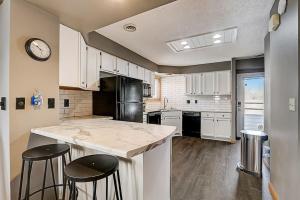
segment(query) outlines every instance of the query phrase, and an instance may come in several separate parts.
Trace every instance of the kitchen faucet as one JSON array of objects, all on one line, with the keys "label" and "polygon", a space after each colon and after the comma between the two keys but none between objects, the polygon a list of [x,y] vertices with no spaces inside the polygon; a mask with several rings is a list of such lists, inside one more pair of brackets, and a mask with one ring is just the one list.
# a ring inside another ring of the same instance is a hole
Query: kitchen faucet
[{"label": "kitchen faucet", "polygon": [[168,101],[167,97],[164,97],[164,104],[163,109],[166,109]]}]

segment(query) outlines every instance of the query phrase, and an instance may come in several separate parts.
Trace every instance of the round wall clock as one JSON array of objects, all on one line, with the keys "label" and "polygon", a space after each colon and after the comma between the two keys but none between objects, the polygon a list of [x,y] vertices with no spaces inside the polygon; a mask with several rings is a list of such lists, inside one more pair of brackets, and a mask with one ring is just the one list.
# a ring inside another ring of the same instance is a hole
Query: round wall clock
[{"label": "round wall clock", "polygon": [[25,48],[28,55],[35,60],[40,61],[45,61],[49,59],[51,55],[51,49],[49,45],[44,41],[40,39],[36,38],[32,38],[28,40],[27,40],[25,44]]}]

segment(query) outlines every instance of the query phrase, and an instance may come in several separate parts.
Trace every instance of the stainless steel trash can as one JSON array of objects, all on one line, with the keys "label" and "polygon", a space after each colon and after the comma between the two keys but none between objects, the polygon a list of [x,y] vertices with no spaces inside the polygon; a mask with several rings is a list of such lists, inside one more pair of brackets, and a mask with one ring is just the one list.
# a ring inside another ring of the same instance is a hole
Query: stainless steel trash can
[{"label": "stainless steel trash can", "polygon": [[260,131],[242,130],[241,133],[241,160],[238,164],[238,169],[249,173],[257,176],[261,176],[262,172],[262,143],[268,139],[268,137],[265,133]]}]

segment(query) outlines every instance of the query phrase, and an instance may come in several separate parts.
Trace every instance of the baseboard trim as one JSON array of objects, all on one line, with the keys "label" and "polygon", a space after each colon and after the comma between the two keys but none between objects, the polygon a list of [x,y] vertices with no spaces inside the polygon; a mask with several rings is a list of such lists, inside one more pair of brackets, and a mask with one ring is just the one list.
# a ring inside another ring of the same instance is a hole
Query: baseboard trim
[{"label": "baseboard trim", "polygon": [[279,197],[277,191],[276,192],[275,188],[271,182],[270,181],[268,185],[269,189],[269,190],[273,200],[279,200]]}]

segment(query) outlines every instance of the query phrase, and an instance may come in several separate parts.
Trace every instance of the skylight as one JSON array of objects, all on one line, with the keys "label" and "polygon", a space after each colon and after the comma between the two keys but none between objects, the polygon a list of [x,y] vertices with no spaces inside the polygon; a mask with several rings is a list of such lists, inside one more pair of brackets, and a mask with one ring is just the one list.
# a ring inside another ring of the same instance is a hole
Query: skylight
[{"label": "skylight", "polygon": [[189,51],[205,47],[215,46],[219,46],[225,44],[232,43],[236,42],[237,36],[237,27],[232,27],[234,28],[230,28],[223,30],[212,32],[190,37],[172,41],[166,43],[174,52],[179,53],[177,52]]}]

